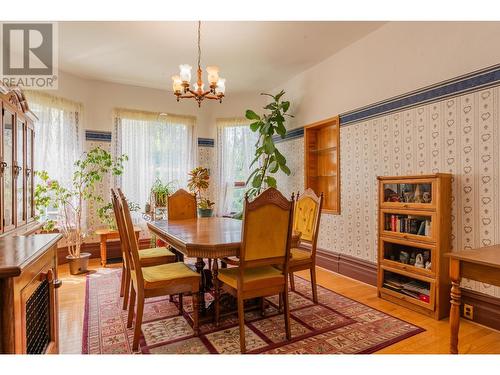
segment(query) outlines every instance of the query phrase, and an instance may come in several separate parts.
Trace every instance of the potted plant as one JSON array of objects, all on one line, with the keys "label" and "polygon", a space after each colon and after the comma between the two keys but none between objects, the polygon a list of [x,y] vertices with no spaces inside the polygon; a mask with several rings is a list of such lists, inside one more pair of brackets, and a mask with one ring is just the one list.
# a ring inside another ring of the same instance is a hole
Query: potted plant
[{"label": "potted plant", "polygon": [[[98,216],[102,223],[107,225],[111,230],[117,230],[117,226],[112,204],[113,203],[108,203],[98,208],[97,212]],[[139,211],[140,207],[137,203],[130,201],[128,204],[129,209],[131,212],[135,212]]]},{"label": "potted plant", "polygon": [[166,184],[162,183],[161,179],[157,178],[154,183],[151,189],[151,203],[156,207],[167,207],[167,200],[168,196],[172,193],[174,189],[174,185],[173,181],[165,183]]},{"label": "potted plant", "polygon": [[287,113],[290,106],[290,102],[281,100],[285,93],[283,90],[275,95],[263,93],[260,95],[265,95],[271,97],[273,101],[264,107],[268,112],[260,116],[250,109],[246,111],[246,118],[253,121],[249,126],[252,131],[259,133],[259,138],[256,144],[255,157],[250,166],[251,168],[255,163],[260,162],[256,168],[251,172],[245,184],[250,186],[247,193],[250,198],[259,195],[264,188],[271,187],[277,188],[277,183],[276,178],[271,176],[281,170],[285,175],[290,175],[291,171],[286,164],[286,159],[277,148],[273,138],[275,134],[279,135],[283,140],[286,135],[285,116],[294,117]]},{"label": "potted plant", "polygon": [[188,189],[196,195],[198,202],[198,215],[201,217],[211,217],[213,213],[213,207],[215,203],[208,199],[205,195],[208,189],[210,176],[209,175],[209,169],[201,167],[198,167],[189,172]]},{"label": "potted plant", "polygon": [[121,155],[115,159],[106,151],[99,147],[96,147],[85,153],[74,163],[75,169],[70,186],[64,187],[58,181],[51,179],[46,171],[42,171],[35,173],[40,180],[35,189],[35,206],[38,213],[37,217],[49,207],[54,208],[55,217],[45,221],[44,230],[51,230],[57,227],[62,233],[67,243],[69,253],[67,257],[72,275],[87,272],[90,253],[82,253],[81,248],[87,231],[84,225],[83,215],[85,202],[94,202],[100,204],[104,202],[103,198],[98,194],[96,184],[101,181],[108,174],[119,175],[123,174],[123,162],[128,159],[126,155]]}]

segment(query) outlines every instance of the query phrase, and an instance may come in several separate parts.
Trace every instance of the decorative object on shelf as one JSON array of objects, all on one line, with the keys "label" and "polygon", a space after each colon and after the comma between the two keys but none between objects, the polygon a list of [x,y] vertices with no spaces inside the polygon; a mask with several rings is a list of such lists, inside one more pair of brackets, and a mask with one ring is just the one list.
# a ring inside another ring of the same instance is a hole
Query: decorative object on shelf
[{"label": "decorative object on shelf", "polygon": [[150,199],[149,203],[150,205],[150,209],[153,207],[167,207],[167,198],[171,193],[175,191],[175,185],[173,181],[167,182],[168,183],[163,183],[160,178],[156,178],[156,179],[150,190]]},{"label": "decorative object on shelf", "polygon": [[221,104],[223,98],[225,95],[225,79],[219,77],[219,68],[215,66],[207,66],[206,70],[208,74],[209,90],[204,91],[204,84],[202,79],[201,58],[201,21],[198,21],[198,58],[197,81],[191,89],[191,66],[187,64],[181,64],[179,67],[180,71],[180,75],[176,75],[172,76],[173,86],[173,92],[179,102],[181,98],[194,99],[197,101],[199,107],[201,107],[201,102],[206,99],[218,100]]},{"label": "decorative object on shelf", "polygon": [[247,110],[245,116],[248,119],[254,121],[250,125],[251,131],[259,133],[259,138],[256,144],[255,158],[250,165],[251,168],[256,162],[261,164],[255,168],[249,176],[246,182],[246,186],[251,185],[247,191],[247,195],[251,198],[259,195],[265,189],[269,187],[277,188],[277,183],[275,178],[271,175],[276,173],[280,170],[288,176],[292,173],[286,164],[286,159],[276,146],[273,140],[273,135],[278,134],[283,140],[286,135],[285,116],[294,117],[287,113],[290,106],[290,102],[281,100],[285,93],[283,90],[275,95],[263,93],[261,95],[269,96],[274,100],[263,108],[269,112],[260,116],[252,110]]},{"label": "decorative object on shelf", "polygon": [[410,256],[409,256],[408,252],[404,251],[401,251],[399,257],[400,262],[408,265]]},{"label": "decorative object on shelf", "polygon": [[431,203],[432,199],[431,197],[431,193],[429,192],[424,192],[422,195],[422,202],[425,203]]},{"label": "decorative object on shelf", "polygon": [[51,230],[57,227],[67,241],[69,255],[66,257],[69,261],[71,275],[87,272],[88,260],[91,253],[81,253],[81,247],[89,229],[85,227],[83,217],[85,201],[101,204],[105,201],[97,192],[96,184],[110,173],[115,176],[123,174],[123,162],[129,159],[125,154],[113,159],[111,154],[99,147],[95,147],[88,152],[84,152],[81,158],[74,163],[75,169],[72,180],[72,186],[66,187],[61,186],[58,181],[51,179],[46,171],[35,172],[40,180],[35,189],[35,205],[39,217],[41,211],[45,211],[49,207],[59,209],[56,220],[47,220],[44,226],[44,230]]},{"label": "decorative object on shelf", "polygon": [[215,203],[203,196],[206,192],[208,190],[210,177],[209,170],[203,167],[198,167],[189,172],[188,189],[196,195],[198,202],[197,204],[198,208],[198,215],[201,217],[211,217],[213,213],[213,207]]},{"label": "decorative object on shelf", "polygon": [[420,253],[419,253],[416,255],[415,262],[414,266],[418,268],[424,268],[424,264],[423,255]]},{"label": "decorative object on shelf", "polygon": [[[437,174],[406,176],[378,176],[379,185],[378,242],[378,278],[377,285],[379,297],[394,303],[424,314],[438,320],[447,317],[449,313],[449,287],[448,262],[442,254],[450,249],[451,233],[451,174],[438,173]],[[402,197],[402,202],[395,202],[388,199],[393,192]],[[395,255],[396,261],[392,260],[391,255]]]}]

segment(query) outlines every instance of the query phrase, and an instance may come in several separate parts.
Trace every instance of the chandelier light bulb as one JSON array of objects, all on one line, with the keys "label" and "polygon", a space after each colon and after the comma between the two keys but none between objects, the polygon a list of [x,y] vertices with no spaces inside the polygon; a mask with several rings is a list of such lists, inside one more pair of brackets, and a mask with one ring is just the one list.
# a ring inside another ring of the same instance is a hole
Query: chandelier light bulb
[{"label": "chandelier light bulb", "polygon": [[175,76],[172,76],[173,85],[173,89],[174,93],[180,93],[182,90],[182,82],[181,78],[177,75],[173,75]]},{"label": "chandelier light bulb", "polygon": [[219,78],[217,82],[216,93],[219,94],[225,94],[225,83],[226,79],[224,78]]},{"label": "chandelier light bulb", "polygon": [[191,79],[191,72],[192,68],[190,65],[186,64],[181,64],[180,66],[179,64],[180,74],[180,78],[182,82],[185,82],[190,83]]},{"label": "chandelier light bulb", "polygon": [[217,82],[219,78],[219,68],[216,66],[208,66],[207,65],[206,70],[208,74],[208,80],[211,85],[215,85]]}]

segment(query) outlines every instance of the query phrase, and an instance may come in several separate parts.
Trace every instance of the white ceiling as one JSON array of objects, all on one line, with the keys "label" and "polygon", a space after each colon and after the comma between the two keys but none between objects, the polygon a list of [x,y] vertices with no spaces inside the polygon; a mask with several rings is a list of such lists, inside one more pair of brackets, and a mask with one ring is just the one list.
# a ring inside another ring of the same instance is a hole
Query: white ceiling
[{"label": "white ceiling", "polygon": [[[208,65],[217,65],[220,69],[220,76],[226,78],[227,92],[252,92],[273,88],[380,27],[384,22],[207,22],[201,25],[202,69]],[[187,63],[195,67],[197,63],[197,22],[59,22],[59,69],[84,78],[161,89],[171,89],[171,76],[178,73],[178,64]]]}]

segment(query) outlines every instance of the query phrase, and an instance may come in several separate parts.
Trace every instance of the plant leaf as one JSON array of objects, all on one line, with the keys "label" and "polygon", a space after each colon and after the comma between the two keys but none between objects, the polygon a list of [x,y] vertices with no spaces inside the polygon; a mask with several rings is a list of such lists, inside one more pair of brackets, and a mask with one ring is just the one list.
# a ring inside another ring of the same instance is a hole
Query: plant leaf
[{"label": "plant leaf", "polygon": [[270,176],[266,176],[265,181],[268,187],[272,187],[276,188],[277,184],[276,179],[274,177]]},{"label": "plant leaf", "polygon": [[260,116],[258,116],[255,112],[251,110],[247,110],[245,116],[247,119],[254,120],[260,120]]},{"label": "plant leaf", "polygon": [[278,149],[275,149],[274,152],[274,154],[279,165],[285,165],[286,163],[286,158],[280,153]]},{"label": "plant leaf", "polygon": [[261,121],[258,121],[250,124],[250,129],[254,132],[258,130],[262,123]]},{"label": "plant leaf", "polygon": [[290,102],[288,101],[283,101],[281,105],[284,112],[287,112],[289,108],[290,104]]},{"label": "plant leaf", "polygon": [[284,165],[279,165],[280,169],[287,175],[290,175],[291,173],[290,169],[285,165],[283,164]]},{"label": "plant leaf", "polygon": [[275,160],[271,162],[268,168],[271,173],[275,173],[277,172],[279,168],[279,165]]}]

